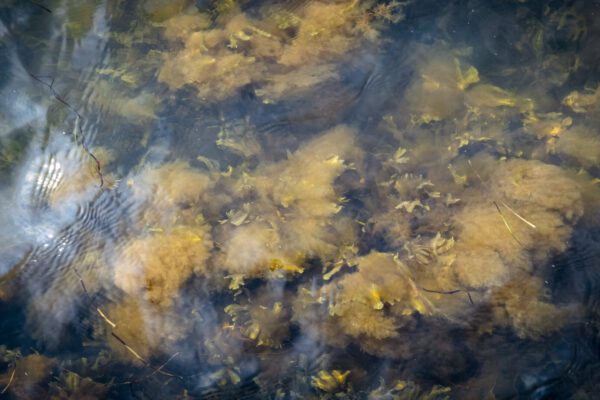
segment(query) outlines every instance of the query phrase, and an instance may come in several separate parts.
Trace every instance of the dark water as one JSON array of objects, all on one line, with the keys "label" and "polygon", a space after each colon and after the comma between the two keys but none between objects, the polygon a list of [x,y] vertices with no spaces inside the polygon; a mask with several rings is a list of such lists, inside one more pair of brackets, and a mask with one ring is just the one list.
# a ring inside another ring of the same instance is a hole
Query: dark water
[{"label": "dark water", "polygon": [[0,0],[0,397],[15,399],[311,398],[402,399],[595,399],[600,397],[600,135],[600,1],[384,1]]}]

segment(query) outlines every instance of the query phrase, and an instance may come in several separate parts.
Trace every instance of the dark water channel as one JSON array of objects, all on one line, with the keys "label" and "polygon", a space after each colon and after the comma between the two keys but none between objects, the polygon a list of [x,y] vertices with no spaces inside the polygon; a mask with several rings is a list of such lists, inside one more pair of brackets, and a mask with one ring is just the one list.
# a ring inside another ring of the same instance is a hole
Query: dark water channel
[{"label": "dark water channel", "polygon": [[287,0],[0,0],[0,397],[10,399],[591,399],[600,397],[600,1],[467,0],[463,1]]}]

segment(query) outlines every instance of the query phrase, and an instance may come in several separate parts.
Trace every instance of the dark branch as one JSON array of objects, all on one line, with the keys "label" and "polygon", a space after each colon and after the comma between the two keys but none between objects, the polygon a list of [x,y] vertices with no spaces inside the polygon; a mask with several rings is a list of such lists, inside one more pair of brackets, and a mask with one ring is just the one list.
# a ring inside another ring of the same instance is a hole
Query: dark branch
[{"label": "dark branch", "polygon": [[76,142],[78,142],[91,159],[95,162],[97,174],[98,174],[100,182],[100,188],[104,187],[104,178],[101,169],[101,164],[97,157],[90,151],[85,142],[83,131],[81,126],[84,119],[81,114],[64,99],[53,87],[54,83],[54,77],[50,84],[44,81],[39,77],[28,72],[29,75],[36,81],[49,88],[54,98],[69,109],[69,110],[75,114],[77,118],[76,122],[80,138],[76,138]]},{"label": "dark branch", "polygon": [[426,292],[433,293],[448,295],[452,295],[458,293],[463,292],[467,294],[469,301],[473,306],[474,304],[473,300],[469,291],[464,290],[460,289],[448,291],[440,291],[428,289],[422,287],[421,289]]},{"label": "dark branch", "polygon": [[34,1],[30,0],[29,1],[30,3],[36,6],[49,13],[52,13],[52,10],[45,6]]}]

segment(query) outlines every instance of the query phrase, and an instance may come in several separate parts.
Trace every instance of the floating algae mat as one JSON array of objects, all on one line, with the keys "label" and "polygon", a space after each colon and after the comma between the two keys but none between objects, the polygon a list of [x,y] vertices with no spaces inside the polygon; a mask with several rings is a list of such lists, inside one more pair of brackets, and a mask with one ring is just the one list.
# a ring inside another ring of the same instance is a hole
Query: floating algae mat
[{"label": "floating algae mat", "polygon": [[600,391],[600,9],[599,1],[467,0],[288,0],[0,0],[0,397],[10,399],[597,399]]}]

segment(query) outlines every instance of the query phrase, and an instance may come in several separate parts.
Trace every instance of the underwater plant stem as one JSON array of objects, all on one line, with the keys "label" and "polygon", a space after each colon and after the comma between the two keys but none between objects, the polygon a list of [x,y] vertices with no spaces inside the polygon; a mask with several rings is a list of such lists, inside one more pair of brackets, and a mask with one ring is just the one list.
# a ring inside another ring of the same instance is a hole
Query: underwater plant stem
[{"label": "underwater plant stem", "polygon": [[517,243],[521,246],[522,246],[521,242],[517,239],[502,212],[496,201],[492,201],[495,206],[503,222],[510,234]]},{"label": "underwater plant stem", "polygon": [[[88,298],[90,302],[95,308],[97,312],[107,324],[111,326],[111,335],[118,341],[134,356],[138,359],[146,366],[152,368],[149,362],[148,362],[119,336],[115,333],[114,333],[113,329],[116,328],[116,324],[108,318],[106,314],[96,304],[95,300],[91,297],[81,276],[76,269],[73,269],[75,273],[78,277],[85,294]],[[179,377],[177,376],[161,370],[173,359],[180,354],[175,352],[167,361],[157,368],[149,375],[145,378],[147,378],[157,373],[167,376],[172,377]]]},{"label": "underwater plant stem", "polygon": [[59,102],[65,106],[76,115],[77,119],[76,122],[79,133],[79,138],[77,134],[74,134],[75,142],[80,144],[86,153],[96,164],[96,171],[99,177],[100,183],[99,188],[104,187],[104,178],[101,169],[101,164],[97,157],[90,151],[85,142],[81,124],[80,122],[84,120],[80,113],[65,100],[54,88],[54,79],[52,79],[51,83],[44,82],[41,78],[29,72],[28,73],[31,78],[49,88],[54,98]]},{"label": "underwater plant stem", "polygon": [[[179,356],[180,352],[176,352],[171,356],[162,364],[157,368],[150,374],[147,376],[145,377],[148,378],[152,376],[157,373],[164,373],[162,370],[168,363],[176,357]],[[169,376],[175,376],[175,375],[167,373],[165,373]]]},{"label": "underwater plant stem", "polygon": [[111,335],[116,339],[132,354],[144,364],[144,365],[148,365],[147,361],[142,357],[121,338],[116,334],[113,332],[111,332]]},{"label": "underwater plant stem", "polygon": [[77,270],[74,267],[73,269],[78,278],[86,296],[87,296],[91,304],[91,305],[95,306],[97,313],[103,318],[105,322],[111,326],[111,334],[114,337],[132,354],[141,361],[144,365],[148,366],[150,364],[143,358],[131,347],[122,339],[116,334],[112,330],[117,325],[109,319],[96,304],[95,300],[91,297],[81,276]]},{"label": "underwater plant stem", "polygon": [[518,218],[532,228],[535,229],[537,228],[536,225],[535,225],[520,215],[510,207],[504,202],[502,200],[502,204]]},{"label": "underwater plant stem", "polygon": [[16,365],[13,369],[13,370],[9,379],[9,381],[7,384],[0,393],[0,394],[4,394],[8,389],[12,383],[13,382],[16,370]]},{"label": "underwater plant stem", "polygon": [[105,321],[106,322],[113,328],[117,327],[116,326],[116,324],[109,319],[102,311],[99,307],[96,307],[96,309],[98,313]]},{"label": "underwater plant stem", "polygon": [[471,295],[469,291],[461,289],[459,289],[448,291],[440,291],[428,289],[421,287],[422,290],[426,292],[439,294],[450,295],[462,292],[466,293],[471,304],[471,305],[475,305]]},{"label": "underwater plant stem", "polygon": [[39,3],[32,0],[29,0],[29,4],[30,3],[49,13],[52,13],[52,10],[49,8]]}]

